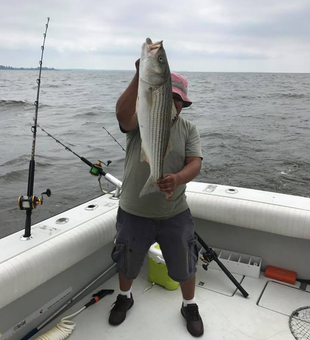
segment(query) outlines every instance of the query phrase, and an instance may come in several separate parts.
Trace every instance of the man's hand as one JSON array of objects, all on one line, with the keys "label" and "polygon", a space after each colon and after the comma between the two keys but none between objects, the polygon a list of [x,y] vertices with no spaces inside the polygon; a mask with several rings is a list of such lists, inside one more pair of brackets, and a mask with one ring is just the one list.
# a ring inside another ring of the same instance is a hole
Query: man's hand
[{"label": "man's hand", "polygon": [[164,174],[163,178],[158,180],[157,182],[159,190],[165,193],[167,193],[166,198],[167,199],[171,198],[173,195],[174,191],[179,184],[178,182],[178,178],[176,174],[172,174],[168,173],[169,174]]},{"label": "man's hand", "polygon": [[186,157],[185,162],[185,167],[179,172],[175,174],[167,173],[169,174],[164,174],[163,178],[158,180],[157,182],[159,190],[167,194],[165,199],[168,199],[172,197],[175,190],[179,185],[188,183],[192,180],[199,174],[201,167],[201,157],[189,156],[191,157]]}]

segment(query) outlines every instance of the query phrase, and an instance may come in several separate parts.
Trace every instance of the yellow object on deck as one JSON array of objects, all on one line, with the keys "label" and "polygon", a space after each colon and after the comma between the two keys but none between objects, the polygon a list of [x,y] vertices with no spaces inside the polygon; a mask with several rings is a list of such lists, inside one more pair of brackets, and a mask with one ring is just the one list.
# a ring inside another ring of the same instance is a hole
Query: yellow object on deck
[{"label": "yellow object on deck", "polygon": [[148,258],[149,270],[148,279],[150,282],[154,282],[164,287],[168,290],[173,290],[178,289],[179,283],[173,280],[169,277],[167,267],[158,243],[154,243],[150,248],[148,254]]}]

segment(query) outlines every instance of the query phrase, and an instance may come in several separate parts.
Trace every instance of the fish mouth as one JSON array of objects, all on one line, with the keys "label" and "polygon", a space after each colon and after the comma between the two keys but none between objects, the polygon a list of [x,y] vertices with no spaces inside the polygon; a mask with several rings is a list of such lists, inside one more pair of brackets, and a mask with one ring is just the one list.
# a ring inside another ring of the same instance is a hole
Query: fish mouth
[{"label": "fish mouth", "polygon": [[146,44],[148,52],[153,51],[151,50],[159,49],[163,47],[163,40],[159,41],[153,43],[151,39],[149,38],[146,39]]}]

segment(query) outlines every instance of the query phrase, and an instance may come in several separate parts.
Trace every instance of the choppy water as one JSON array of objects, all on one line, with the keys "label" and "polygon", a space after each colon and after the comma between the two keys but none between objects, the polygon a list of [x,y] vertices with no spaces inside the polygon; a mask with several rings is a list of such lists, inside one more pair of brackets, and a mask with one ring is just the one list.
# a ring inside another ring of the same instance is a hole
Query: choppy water
[{"label": "choppy water", "polygon": [[[204,159],[203,169],[197,180],[206,182],[251,188],[309,197],[310,189],[310,74],[213,73],[184,73],[190,82],[189,94],[195,104],[181,113],[197,125],[201,136]],[[113,160],[107,171],[121,179],[123,171],[124,152],[106,132],[103,126],[125,147],[125,138],[119,131],[114,112],[116,100],[132,79],[133,72],[107,71],[43,71],[42,77],[38,123],[50,133],[72,149],[76,153],[92,162]],[[17,197],[27,193],[28,171],[32,140],[31,128],[35,111],[33,103],[36,99],[38,71],[0,71],[0,195],[1,199],[0,214],[0,238],[24,228],[25,213],[17,208]],[[36,168],[34,194],[39,195],[49,187],[52,191],[52,197],[44,199],[44,204],[33,211],[32,224],[100,195],[100,191],[97,179],[89,174],[89,167],[38,128],[36,147]]]}]

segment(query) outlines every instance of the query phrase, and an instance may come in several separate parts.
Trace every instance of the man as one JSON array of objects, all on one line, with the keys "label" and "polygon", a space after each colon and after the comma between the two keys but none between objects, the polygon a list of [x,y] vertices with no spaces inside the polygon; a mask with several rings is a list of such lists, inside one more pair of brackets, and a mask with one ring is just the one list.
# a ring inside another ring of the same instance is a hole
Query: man
[{"label": "man", "polygon": [[110,314],[109,321],[110,325],[118,325],[125,320],[127,311],[133,306],[134,302],[131,290],[133,281],[137,276],[143,264],[144,259],[150,247],[154,242],[158,242],[166,262],[169,276],[180,283],[183,299],[181,312],[187,323],[187,329],[194,336],[202,336],[204,329],[195,299],[195,280],[196,264],[198,257],[193,221],[186,201],[185,192],[186,184],[195,178],[200,173],[202,156],[199,134],[194,124],[179,116],[183,107],[189,107],[192,103],[187,96],[187,80],[182,76],[176,73],[171,73],[173,97],[177,115],[173,120],[170,134],[172,142],[172,149],[164,161],[164,177],[158,180],[158,191],[139,198],[140,192],[150,173],[149,166],[146,162],[140,163],[141,140],[136,110],[136,101],[138,92],[139,74],[139,59],[136,63],[136,74],[128,87],[116,102],[116,115],[121,129],[127,136],[127,146],[123,184],[116,226],[117,230],[116,241],[112,254],[112,258],[117,264],[119,275],[120,292]]}]

